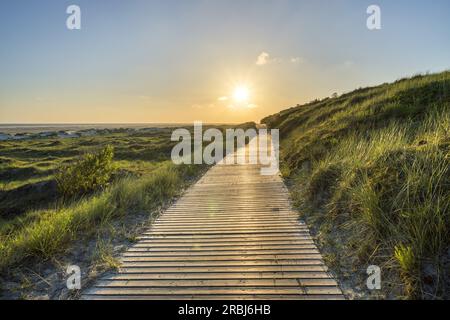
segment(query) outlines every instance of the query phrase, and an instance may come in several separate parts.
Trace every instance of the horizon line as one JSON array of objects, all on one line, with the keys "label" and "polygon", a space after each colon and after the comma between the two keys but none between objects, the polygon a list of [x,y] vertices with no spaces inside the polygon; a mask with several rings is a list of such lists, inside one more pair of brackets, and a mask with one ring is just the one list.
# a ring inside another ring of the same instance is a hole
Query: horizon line
[{"label": "horizon line", "polygon": [[[173,125],[181,125],[190,124],[196,122],[201,122],[207,124],[217,124],[221,125],[232,124],[239,124],[243,122],[207,122],[199,120],[195,121],[187,122],[149,122],[145,123],[133,122],[47,122],[35,122],[37,123],[31,122],[0,122],[0,125],[164,125],[168,124]],[[249,122],[257,122],[255,121],[246,121]]]}]

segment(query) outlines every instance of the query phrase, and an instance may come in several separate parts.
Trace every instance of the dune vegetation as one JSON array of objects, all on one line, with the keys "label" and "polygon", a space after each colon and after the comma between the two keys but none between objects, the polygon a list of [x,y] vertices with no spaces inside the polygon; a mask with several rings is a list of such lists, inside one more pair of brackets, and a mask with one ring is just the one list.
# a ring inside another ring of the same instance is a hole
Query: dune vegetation
[{"label": "dune vegetation", "polygon": [[149,175],[139,178],[124,178],[89,197],[83,198],[68,205],[48,210],[33,212],[27,217],[28,223],[16,223],[12,231],[5,233],[0,246],[0,268],[4,268],[17,265],[27,258],[33,258],[48,259],[59,253],[63,252],[72,241],[82,236],[91,234],[114,218],[144,210],[149,212],[149,219],[154,210],[178,194],[188,178],[194,177],[199,167],[174,166],[170,163],[165,163]]},{"label": "dune vegetation", "polygon": [[394,83],[359,89],[349,93],[300,105],[265,118],[262,122],[273,128],[280,128],[282,173],[289,185],[293,201],[305,219],[312,225],[323,248],[325,258],[345,286],[365,288],[366,268],[370,265],[379,265],[382,270],[382,291],[372,295],[379,297],[399,297],[431,299],[449,297],[450,289],[450,71],[437,74],[416,76],[399,80]]},{"label": "dune vegetation", "polygon": [[55,137],[26,140],[0,141],[0,220],[6,221],[20,216],[29,211],[53,207],[61,199],[56,191],[56,176],[61,169],[70,167],[82,156],[89,153],[95,153],[103,149],[108,145],[114,148],[114,161],[115,171],[112,177],[111,181],[123,176],[133,176],[138,177],[149,173],[156,169],[160,163],[169,159],[171,150],[174,144],[170,141],[171,129],[164,129],[130,132],[124,129],[119,129],[107,134],[102,134],[77,138],[63,139]]},{"label": "dune vegetation", "polygon": [[[0,296],[17,297],[9,293],[14,290],[23,296],[25,291],[21,282],[32,283],[26,285],[27,290],[36,291],[37,282],[44,282],[49,285],[44,288],[44,292],[65,282],[43,279],[65,271],[63,263],[83,264],[84,268],[104,271],[119,266],[113,248],[117,244],[129,245],[134,242],[139,231],[149,225],[185,188],[198,179],[208,165],[174,165],[171,160],[171,150],[178,141],[171,141],[172,128],[138,130],[116,129],[104,134],[68,139],[54,137],[0,142]],[[244,129],[255,126],[254,122],[237,126]],[[68,298],[53,291],[52,298]],[[5,280],[18,283],[4,287]],[[48,273],[41,275],[42,263]],[[69,251],[79,252],[78,257]],[[221,126],[224,131],[229,126]]]},{"label": "dune vegetation", "polygon": [[75,240],[90,237],[95,237],[102,227],[115,219],[138,212],[147,211],[150,221],[157,208],[171,201],[187,184],[195,179],[206,168],[201,166],[173,165],[170,160],[170,152],[173,144],[170,140],[170,130],[161,130],[151,133],[120,133],[86,138],[68,139],[41,139],[29,141],[10,141],[1,143],[3,188],[1,192],[0,253],[0,270],[7,273],[9,268],[29,266],[29,262],[46,260],[63,253]]}]

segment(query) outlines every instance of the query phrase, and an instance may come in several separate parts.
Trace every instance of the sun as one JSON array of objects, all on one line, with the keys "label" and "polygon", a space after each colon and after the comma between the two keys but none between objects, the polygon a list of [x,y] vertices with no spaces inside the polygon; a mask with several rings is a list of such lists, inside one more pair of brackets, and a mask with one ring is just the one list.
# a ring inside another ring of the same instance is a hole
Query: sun
[{"label": "sun", "polygon": [[250,95],[250,93],[247,87],[243,86],[239,86],[235,88],[233,92],[233,98],[236,102],[241,103],[243,103],[248,102]]}]

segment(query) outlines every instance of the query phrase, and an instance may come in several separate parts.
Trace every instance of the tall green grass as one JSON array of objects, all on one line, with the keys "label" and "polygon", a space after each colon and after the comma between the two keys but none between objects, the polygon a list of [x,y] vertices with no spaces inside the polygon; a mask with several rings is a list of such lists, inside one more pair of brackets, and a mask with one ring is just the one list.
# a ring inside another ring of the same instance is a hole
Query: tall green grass
[{"label": "tall green grass", "polygon": [[26,224],[0,236],[0,270],[4,271],[10,267],[16,266],[28,258],[44,260],[63,252],[71,244],[73,240],[78,239],[90,233],[95,233],[97,229],[112,219],[116,217],[144,210],[150,212],[166,203],[179,193],[189,180],[198,175],[203,168],[199,166],[175,166],[169,162],[156,169],[152,174],[139,178],[124,178],[105,190],[94,195],[83,199],[67,207],[63,207],[59,209],[33,213],[34,219]]},{"label": "tall green grass", "polygon": [[[336,237],[345,242],[343,246],[336,246],[334,250],[345,250],[344,255],[350,255],[353,267],[362,268],[370,264],[385,265],[393,284],[396,277],[403,283],[402,294],[408,297],[436,297],[449,295],[442,263],[450,245],[450,71],[439,74],[415,77],[376,87],[357,90],[339,97],[317,101],[285,111],[264,120],[270,127],[281,129],[282,172],[290,182],[294,200],[321,230],[332,247]],[[424,270],[426,265],[432,265],[436,273],[432,285],[424,283]]]}]

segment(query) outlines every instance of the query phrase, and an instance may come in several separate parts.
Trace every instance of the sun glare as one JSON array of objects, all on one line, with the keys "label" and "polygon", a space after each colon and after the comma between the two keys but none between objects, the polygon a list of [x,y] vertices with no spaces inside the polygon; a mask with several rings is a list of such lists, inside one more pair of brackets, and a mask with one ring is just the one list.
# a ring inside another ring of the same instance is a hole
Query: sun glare
[{"label": "sun glare", "polygon": [[243,86],[238,86],[240,87],[236,87],[233,93],[233,98],[236,102],[240,103],[247,102],[249,99],[250,94],[248,88]]}]

